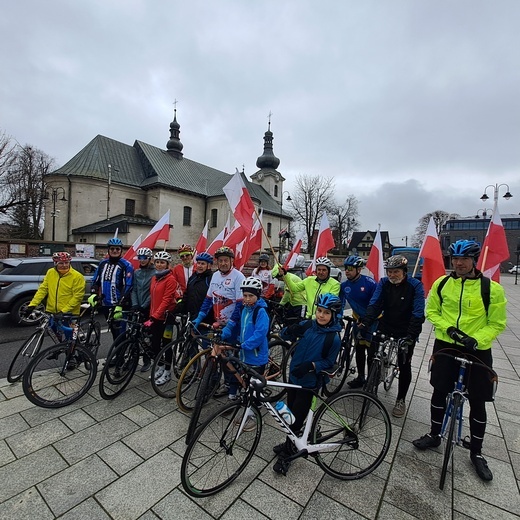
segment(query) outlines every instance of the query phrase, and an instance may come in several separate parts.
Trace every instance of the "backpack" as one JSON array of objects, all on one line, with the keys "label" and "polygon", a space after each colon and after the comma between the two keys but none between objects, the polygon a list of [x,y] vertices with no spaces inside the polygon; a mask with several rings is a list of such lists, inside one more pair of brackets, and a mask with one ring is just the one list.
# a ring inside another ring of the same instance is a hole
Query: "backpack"
[{"label": "backpack", "polygon": [[[487,315],[490,303],[490,291],[491,281],[489,277],[481,276],[481,295],[486,312]],[[448,282],[449,275],[446,275],[443,279],[439,284],[437,288],[437,293],[438,293],[441,305],[443,300],[441,292],[444,286]]]}]

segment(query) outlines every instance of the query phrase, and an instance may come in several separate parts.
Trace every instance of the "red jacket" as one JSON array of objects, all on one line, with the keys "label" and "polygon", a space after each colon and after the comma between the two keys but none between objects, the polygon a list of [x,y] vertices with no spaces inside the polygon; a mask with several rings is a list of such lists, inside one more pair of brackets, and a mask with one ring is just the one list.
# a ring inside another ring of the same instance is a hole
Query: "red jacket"
[{"label": "red jacket", "polygon": [[194,271],[194,265],[191,265],[188,270],[188,276],[186,276],[186,270],[182,262],[173,267],[171,269],[177,282],[180,284],[182,292],[183,294],[186,290],[187,284],[189,278]]},{"label": "red jacket", "polygon": [[182,298],[182,291],[172,272],[169,269],[165,274],[155,275],[152,279],[150,289],[151,296],[150,317],[159,320],[164,321],[166,318],[166,312],[174,310],[178,299]]}]

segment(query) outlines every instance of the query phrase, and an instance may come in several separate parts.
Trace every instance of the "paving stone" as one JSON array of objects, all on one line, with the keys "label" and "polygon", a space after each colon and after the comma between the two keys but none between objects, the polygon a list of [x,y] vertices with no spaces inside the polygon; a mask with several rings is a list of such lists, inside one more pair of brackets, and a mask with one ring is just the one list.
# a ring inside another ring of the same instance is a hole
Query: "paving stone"
[{"label": "paving stone", "polygon": [[[179,484],[181,459],[170,450],[166,449],[124,475],[101,491],[95,497],[114,520],[127,520],[136,519],[162,499]],[[157,473],[160,467],[160,474]]]},{"label": "paving stone", "polygon": [[[231,507],[219,518],[222,520],[234,520],[240,518],[246,518],[249,520],[266,520],[272,518],[264,515],[246,502],[241,499],[239,499],[231,505]],[[286,518],[285,515],[285,510],[284,513],[284,518]]]},{"label": "paving stone", "polygon": [[30,453],[38,450],[72,434],[72,431],[58,419],[56,419],[42,424],[35,427],[12,436],[7,439],[8,444],[18,458],[22,457]]},{"label": "paving stone", "polygon": [[0,443],[0,466],[3,466],[15,460],[16,458],[15,456],[7,444],[5,440],[1,440]]},{"label": "paving stone", "polygon": [[113,400],[104,400],[102,399],[82,408],[89,414],[98,421],[102,421],[108,418],[118,414],[132,407],[149,399],[149,396],[134,387],[130,389],[126,389],[123,393]]},{"label": "paving stone", "polygon": [[152,422],[157,419],[157,416],[142,406],[138,405],[124,411],[123,414],[124,415],[137,424],[142,427]]},{"label": "paving stone", "polygon": [[60,517],[60,520],[111,520],[110,517],[93,498],[89,498]]},{"label": "paving stone", "polygon": [[518,515],[514,514],[499,507],[496,507],[481,500],[476,499],[462,492],[454,491],[454,513],[464,514],[475,520],[487,520],[491,519],[496,520],[508,520],[519,519]]},{"label": "paving stone", "polygon": [[51,447],[46,447],[0,468],[0,503],[30,488],[49,477],[61,471],[68,466],[61,456]]},{"label": "paving stone", "polygon": [[121,442],[117,442],[100,451],[98,454],[114,471],[120,475],[126,473],[144,461],[143,459],[131,449]]},{"label": "paving stone", "polygon": [[74,432],[80,431],[96,423],[94,419],[84,411],[81,408],[59,418]]},{"label": "paving stone", "polygon": [[[210,520],[214,517],[211,516],[198,506],[196,502],[183,493],[179,489],[175,489],[157,503],[151,510],[158,515],[158,517],[164,520],[191,519],[190,518],[200,520]],[[250,518],[248,517],[244,516],[234,518]]]},{"label": "paving stone", "polygon": [[6,385],[0,389],[1,392],[5,398],[7,400],[20,396],[24,396],[23,389],[21,382],[18,383]]},{"label": "paving stone", "polygon": [[0,504],[0,518],[4,519],[29,520],[53,520],[55,517],[42,498],[36,489],[33,487]]},{"label": "paving stone", "polygon": [[20,414],[15,414],[5,418],[0,419],[0,439],[4,439],[10,436],[20,432],[26,430],[30,427]]},{"label": "paving stone", "polygon": [[27,400],[25,396],[21,396],[8,400],[2,401],[0,404],[0,419],[10,416],[14,414],[19,413],[35,406]]},{"label": "paving stone", "polygon": [[120,414],[72,435],[65,439],[54,444],[56,448],[69,464],[73,464],[114,443],[137,429],[137,425],[122,415]]},{"label": "paving stone", "polygon": [[377,515],[378,520],[416,520],[418,517],[412,515],[383,500],[378,516]]},{"label": "paving stone", "polygon": [[38,489],[53,512],[57,517],[80,503],[116,479],[118,475],[110,469],[96,454],[86,459],[85,459],[54,476],[37,485]]}]

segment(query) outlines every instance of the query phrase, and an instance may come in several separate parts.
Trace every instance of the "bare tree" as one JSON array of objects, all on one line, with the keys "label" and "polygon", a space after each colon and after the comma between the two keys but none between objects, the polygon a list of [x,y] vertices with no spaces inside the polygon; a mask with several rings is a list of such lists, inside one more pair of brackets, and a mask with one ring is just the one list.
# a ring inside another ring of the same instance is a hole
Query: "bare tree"
[{"label": "bare tree", "polygon": [[460,215],[455,213],[451,213],[441,210],[436,210],[429,213],[420,218],[414,234],[411,239],[411,243],[412,247],[421,247],[431,217],[433,217],[437,234],[439,237],[442,228],[448,220],[455,218],[460,218]]},{"label": "bare tree", "polygon": [[6,179],[4,186],[9,195],[9,199],[15,201],[7,210],[9,221],[15,228],[13,237],[42,239],[42,228],[45,188],[45,176],[55,168],[55,161],[42,151],[29,145],[17,149],[15,161],[12,163],[10,172]]},{"label": "bare tree", "polygon": [[353,194],[349,194],[344,204],[334,204],[327,210],[330,214],[330,225],[336,240],[336,246],[340,254],[345,254],[348,248],[348,244],[353,232],[359,229],[359,211],[358,206],[359,202]]},{"label": "bare tree", "polygon": [[305,230],[308,252],[312,254],[315,246],[313,239],[315,229],[319,228],[319,224],[324,211],[328,211],[334,205],[334,182],[332,178],[326,178],[319,176],[302,175],[297,176],[296,183],[296,188],[292,203],[292,212],[296,221],[301,223]]},{"label": "bare tree", "polygon": [[1,132],[0,137],[0,213],[6,213],[9,208],[21,203],[14,198],[14,194],[11,193],[10,186],[10,179],[11,173],[17,158],[16,144],[12,139],[12,138]]}]

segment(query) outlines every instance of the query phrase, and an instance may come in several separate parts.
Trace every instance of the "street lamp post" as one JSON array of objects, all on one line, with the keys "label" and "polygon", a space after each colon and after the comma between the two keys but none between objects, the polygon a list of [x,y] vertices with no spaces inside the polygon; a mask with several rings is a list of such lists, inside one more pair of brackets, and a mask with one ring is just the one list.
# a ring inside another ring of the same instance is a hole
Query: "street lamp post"
[{"label": "street lamp post", "polygon": [[[55,220],[61,210],[56,209],[56,204],[58,200],[63,201],[67,201],[67,198],[65,196],[66,193],[64,188],[60,186],[61,187],[48,188],[45,193],[44,199],[52,201],[52,210],[51,214],[52,220],[52,241],[55,241]],[[62,196],[58,199],[59,194]]]},{"label": "street lamp post", "polygon": [[485,202],[490,199],[486,192],[489,187],[493,188],[494,192],[494,201],[495,205],[498,201],[498,199],[499,191],[500,187],[505,186],[507,189],[507,191],[503,196],[504,199],[508,200],[513,197],[509,190],[509,186],[507,184],[503,183],[503,184],[488,185],[485,189],[483,195],[479,198],[483,201]]},{"label": "street lamp post", "polygon": [[282,250],[282,227],[283,205],[283,198],[286,193],[288,198],[284,199],[289,202],[293,200],[292,199],[288,191],[283,191],[281,195],[280,204],[279,228],[279,255],[281,254]]}]

